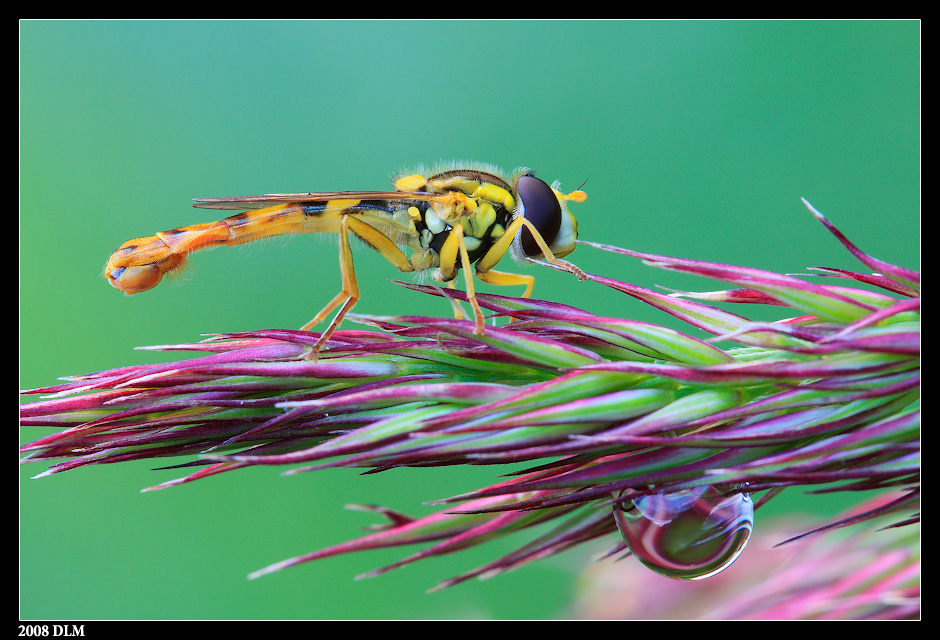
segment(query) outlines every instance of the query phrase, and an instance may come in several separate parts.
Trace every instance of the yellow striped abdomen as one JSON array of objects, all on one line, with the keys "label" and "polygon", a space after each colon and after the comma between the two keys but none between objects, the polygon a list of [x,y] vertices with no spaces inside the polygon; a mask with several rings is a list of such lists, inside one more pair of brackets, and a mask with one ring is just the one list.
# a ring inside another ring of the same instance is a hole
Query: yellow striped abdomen
[{"label": "yellow striped abdomen", "polygon": [[152,236],[129,240],[111,255],[104,269],[104,274],[112,286],[127,294],[142,292],[157,286],[164,276],[180,269],[185,263],[189,254],[204,248],[226,245],[235,245],[270,236],[329,230],[315,228],[307,223],[302,206],[295,204],[286,204],[234,215],[216,222],[192,225],[158,233]]}]

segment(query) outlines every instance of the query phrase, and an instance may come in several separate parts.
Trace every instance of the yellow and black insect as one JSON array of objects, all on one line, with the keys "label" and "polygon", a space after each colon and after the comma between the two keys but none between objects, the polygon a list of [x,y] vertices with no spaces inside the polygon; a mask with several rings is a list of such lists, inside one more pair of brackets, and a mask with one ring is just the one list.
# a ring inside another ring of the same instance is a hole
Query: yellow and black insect
[{"label": "yellow and black insect", "polygon": [[[559,259],[576,248],[577,224],[567,205],[567,201],[583,202],[587,195],[580,190],[565,194],[535,176],[529,169],[519,168],[506,178],[496,167],[481,165],[468,168],[447,168],[425,177],[424,172],[399,176],[394,181],[396,191],[355,191],[281,194],[195,199],[194,207],[246,211],[215,222],[187,226],[128,241],[112,254],[103,270],[110,284],[129,295],[156,287],[164,275],[181,269],[190,253],[208,247],[239,244],[270,236],[313,233],[339,233],[342,291],[301,329],[309,330],[339,306],[338,311],[313,348],[314,357],[359,298],[348,235],[353,234],[372,247],[402,272],[432,271],[438,281],[450,283],[462,267],[465,273],[467,293],[475,318],[475,334],[484,332],[484,318],[474,294],[470,267],[481,281],[496,285],[525,285],[524,298],[532,294],[534,277],[492,270],[508,251],[517,259],[543,259],[584,278],[578,267]],[[406,247],[412,251],[410,258],[402,252]]]}]

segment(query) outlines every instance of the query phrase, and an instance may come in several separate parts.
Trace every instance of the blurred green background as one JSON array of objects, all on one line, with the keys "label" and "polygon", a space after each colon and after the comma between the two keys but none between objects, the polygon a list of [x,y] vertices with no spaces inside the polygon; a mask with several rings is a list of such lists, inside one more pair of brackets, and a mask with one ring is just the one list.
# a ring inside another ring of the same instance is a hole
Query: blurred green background
[{"label": "blurred green background", "polygon": [[[107,285],[100,272],[110,252],[128,239],[213,218],[213,212],[191,208],[191,198],[284,191],[382,189],[401,168],[455,158],[531,167],[570,190],[587,180],[588,201],[575,207],[582,238],[647,251],[797,273],[812,265],[860,268],[799,202],[803,195],[862,248],[886,260],[917,269],[920,256],[920,23],[916,22],[523,22],[167,22],[20,22],[20,388],[53,384],[57,377],[158,359],[134,346],[195,341],[202,333],[301,326],[339,290],[336,238],[294,237],[198,254],[186,275],[139,296],[125,297]],[[27,619],[479,618],[563,618],[580,570],[600,547],[580,549],[497,578],[426,595],[425,588],[496,557],[531,539],[525,533],[444,559],[429,560],[365,581],[351,577],[405,556],[412,548],[329,559],[249,582],[245,575],[272,562],[349,539],[377,518],[341,509],[345,503],[377,503],[417,515],[433,510],[421,503],[491,484],[503,468],[397,470],[366,477],[343,469],[283,478],[271,468],[244,470],[165,491],[139,494],[138,490],[182,474],[135,463],[85,469],[32,481],[43,465],[26,465],[20,472],[20,615]],[[542,267],[524,266],[538,277],[534,295],[605,313],[676,326],[672,320],[630,298]],[[451,314],[447,305],[388,283],[399,276],[381,257],[359,249],[355,259],[363,297],[356,312]],[[707,290],[716,284],[664,272],[584,247],[568,257],[586,270],[644,285]],[[767,513],[793,507],[837,509],[839,500],[789,491],[768,506]],[[21,443],[48,432],[35,429],[20,433]]]}]

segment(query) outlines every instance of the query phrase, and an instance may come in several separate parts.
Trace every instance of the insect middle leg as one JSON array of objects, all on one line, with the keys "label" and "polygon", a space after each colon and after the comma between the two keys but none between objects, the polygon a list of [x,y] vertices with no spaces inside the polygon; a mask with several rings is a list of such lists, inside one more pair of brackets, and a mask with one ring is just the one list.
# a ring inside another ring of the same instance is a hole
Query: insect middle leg
[{"label": "insect middle leg", "polygon": [[345,316],[353,307],[360,298],[360,293],[356,279],[351,248],[349,240],[349,232],[353,233],[381,254],[401,271],[409,272],[415,269],[401,250],[385,235],[367,223],[349,215],[343,215],[340,227],[340,261],[342,289],[312,320],[304,325],[301,330],[309,330],[321,321],[339,305],[340,309],[315,343],[311,352],[305,358],[316,359],[318,352],[339,326]]},{"label": "insect middle leg", "polygon": [[[468,250],[464,241],[463,228],[461,224],[456,224],[441,249],[440,254],[441,275],[448,280],[449,285],[456,276],[457,260],[460,260],[461,267],[464,271],[465,277],[467,298],[471,305],[474,314],[475,324],[474,333],[480,335],[484,333],[485,322],[483,314],[475,295]],[[459,312],[458,308],[455,304],[455,310]]]}]

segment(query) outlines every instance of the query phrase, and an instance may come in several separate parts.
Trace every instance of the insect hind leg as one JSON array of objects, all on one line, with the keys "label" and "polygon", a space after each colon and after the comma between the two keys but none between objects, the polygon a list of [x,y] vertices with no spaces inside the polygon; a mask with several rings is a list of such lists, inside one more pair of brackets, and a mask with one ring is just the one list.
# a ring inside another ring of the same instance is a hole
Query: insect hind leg
[{"label": "insect hind leg", "polygon": [[361,296],[355,274],[353,259],[349,239],[350,231],[386,258],[402,272],[409,272],[414,270],[407,257],[387,236],[367,223],[352,216],[344,215],[340,227],[340,261],[342,289],[312,320],[304,325],[301,329],[307,331],[324,319],[336,308],[341,307],[326,329],[320,336],[306,357],[308,359],[316,359],[318,352],[339,326],[345,316],[353,307]]}]

